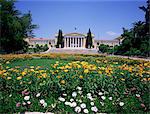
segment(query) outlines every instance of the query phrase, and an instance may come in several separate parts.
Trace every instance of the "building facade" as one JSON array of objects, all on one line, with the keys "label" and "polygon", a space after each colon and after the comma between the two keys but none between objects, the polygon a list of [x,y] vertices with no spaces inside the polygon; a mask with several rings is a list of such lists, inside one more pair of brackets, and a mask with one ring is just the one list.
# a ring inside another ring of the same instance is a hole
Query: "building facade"
[{"label": "building facade", "polygon": [[[73,48],[78,49],[78,48],[81,49],[81,48],[84,49],[85,48],[86,40],[86,35],[85,34],[75,33],[70,33],[62,35],[64,36],[64,48],[71,49]],[[55,35],[56,41],[57,43],[57,39],[58,35],[57,34]],[[92,37],[94,40],[94,36],[92,33]]]},{"label": "building facade", "polygon": [[[87,35],[86,34],[76,33],[66,33],[68,34],[63,34],[64,38],[64,48],[69,49],[86,49],[86,39]],[[58,34],[56,34],[55,37],[55,39],[45,38],[29,38],[25,40],[29,43],[29,44],[31,47],[35,47],[36,44],[40,45],[44,45],[47,44],[49,48],[56,48]],[[114,45],[118,45],[120,44],[119,40],[116,39],[112,40],[95,40],[94,38],[94,34],[92,34],[93,43],[93,47],[94,49],[98,49],[99,45],[102,44],[108,45],[112,47],[116,46]]]}]

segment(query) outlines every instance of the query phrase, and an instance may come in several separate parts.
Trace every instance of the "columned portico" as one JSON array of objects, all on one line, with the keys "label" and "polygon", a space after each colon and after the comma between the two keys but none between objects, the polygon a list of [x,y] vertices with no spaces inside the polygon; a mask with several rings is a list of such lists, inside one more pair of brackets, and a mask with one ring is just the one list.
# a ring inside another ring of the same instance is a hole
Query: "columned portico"
[{"label": "columned portico", "polygon": [[72,33],[64,35],[64,48],[69,48],[67,49],[71,48],[70,49],[76,48],[75,49],[81,48],[85,48],[85,40],[86,42],[85,38],[87,38],[82,34],[75,33]]}]

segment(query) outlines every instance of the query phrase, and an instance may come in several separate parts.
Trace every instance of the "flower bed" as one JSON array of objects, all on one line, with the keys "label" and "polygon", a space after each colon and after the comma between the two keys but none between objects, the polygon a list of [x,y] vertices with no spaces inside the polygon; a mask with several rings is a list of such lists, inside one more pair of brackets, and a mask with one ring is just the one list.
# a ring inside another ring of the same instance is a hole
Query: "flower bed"
[{"label": "flower bed", "polygon": [[[0,56],[4,59],[1,60],[0,69],[0,87],[1,93],[0,98],[2,105],[0,105],[0,113],[15,112],[37,112],[70,113],[99,113],[118,112],[125,112],[123,113],[132,112],[149,112],[149,102],[148,83],[150,80],[150,62],[143,61],[139,61],[124,59],[108,57],[102,57],[90,55],[71,55],[59,54],[59,56],[56,54],[48,55],[44,54],[45,55],[8,55]],[[37,60],[34,64],[30,64],[36,59],[31,58],[34,56],[42,57],[38,60],[47,61],[53,61],[48,64],[44,63],[40,65],[37,65]],[[29,65],[14,66],[12,65],[19,61],[19,62],[28,61]]]}]

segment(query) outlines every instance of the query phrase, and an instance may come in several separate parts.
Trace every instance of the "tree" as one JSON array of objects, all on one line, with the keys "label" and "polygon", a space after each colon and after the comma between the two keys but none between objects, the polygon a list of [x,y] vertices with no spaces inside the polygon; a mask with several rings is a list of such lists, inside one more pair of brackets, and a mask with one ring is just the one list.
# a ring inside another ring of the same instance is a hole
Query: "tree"
[{"label": "tree", "polygon": [[140,21],[133,23],[133,27],[129,30],[123,28],[123,34],[121,36],[125,39],[121,42],[123,43],[117,48],[116,54],[131,55],[136,55],[149,56],[150,54],[150,41],[149,34],[150,36],[149,30],[149,26],[150,22],[149,17],[150,5],[148,1],[147,4],[147,8],[144,6],[140,7],[140,9],[142,9],[145,13],[145,22]]},{"label": "tree", "polygon": [[108,45],[102,44],[99,46],[99,51],[103,53],[104,53],[108,52],[110,48],[109,47]]},{"label": "tree", "polygon": [[62,49],[64,46],[64,39],[63,35],[62,30],[59,29],[57,40],[57,43],[56,48],[59,48],[60,45]]},{"label": "tree", "polygon": [[45,44],[43,48],[43,51],[47,51],[49,49],[47,44]]},{"label": "tree", "polygon": [[86,43],[86,48],[91,48],[93,45],[93,41],[92,36],[90,28],[87,34]]},{"label": "tree", "polygon": [[145,12],[145,22],[146,24],[145,29],[148,34],[150,31],[149,32],[150,19],[150,1],[148,0],[147,3],[147,7],[144,6],[138,7]]},{"label": "tree", "polygon": [[27,14],[21,15],[21,13],[17,10],[15,9],[14,2],[13,0],[2,0],[0,1],[1,5],[1,8],[0,13],[1,17],[0,21],[1,29],[1,33],[0,46],[1,50],[3,50],[8,53],[14,52],[20,50],[25,50],[25,47],[26,49],[28,45],[27,42],[24,41],[24,37],[25,38],[31,35],[28,34],[32,34],[32,30],[36,27],[36,25],[32,25],[31,22],[31,16],[30,12]]}]

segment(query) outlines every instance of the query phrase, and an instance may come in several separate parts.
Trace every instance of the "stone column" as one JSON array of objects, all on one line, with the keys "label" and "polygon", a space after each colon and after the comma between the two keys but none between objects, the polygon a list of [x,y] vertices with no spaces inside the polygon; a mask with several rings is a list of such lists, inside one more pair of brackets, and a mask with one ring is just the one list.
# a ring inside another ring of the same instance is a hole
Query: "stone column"
[{"label": "stone column", "polygon": [[67,37],[66,40],[66,49],[67,47],[67,43],[68,45],[67,41]]},{"label": "stone column", "polygon": [[68,48],[69,46],[70,41],[69,43],[70,39],[71,38],[68,38]]},{"label": "stone column", "polygon": [[79,43],[79,48],[80,46],[80,38],[78,39],[79,41],[78,40]]},{"label": "stone column", "polygon": [[77,37],[75,40],[75,47],[77,47]]},{"label": "stone column", "polygon": [[82,39],[84,38],[81,38],[81,47],[83,47],[82,44]]},{"label": "stone column", "polygon": [[74,49],[74,38],[73,36],[72,42],[72,46]]},{"label": "stone column", "polygon": [[70,48],[71,46],[71,40],[72,38],[70,36]]},{"label": "stone column", "polygon": [[66,48],[66,38],[64,38],[64,48]]},{"label": "stone column", "polygon": [[70,40],[70,46],[68,47],[71,47],[71,38],[69,38]]},{"label": "stone column", "polygon": [[78,43],[79,45],[78,41],[79,43],[79,38],[77,38],[77,47],[79,47],[79,46]]},{"label": "stone column", "polygon": [[86,45],[85,47],[86,43],[86,38],[84,36],[83,40],[84,42],[83,45],[85,49]]},{"label": "stone column", "polygon": [[69,39],[67,37],[67,49],[69,46]]}]

